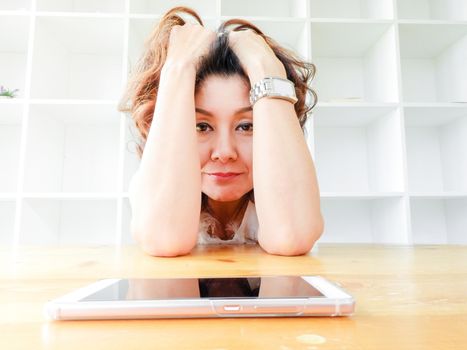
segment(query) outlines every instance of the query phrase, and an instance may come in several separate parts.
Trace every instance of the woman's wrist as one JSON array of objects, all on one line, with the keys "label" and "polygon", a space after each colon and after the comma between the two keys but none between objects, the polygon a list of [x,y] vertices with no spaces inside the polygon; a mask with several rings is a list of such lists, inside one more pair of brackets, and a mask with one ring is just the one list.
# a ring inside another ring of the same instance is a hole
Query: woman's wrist
[{"label": "woman's wrist", "polygon": [[190,61],[181,61],[167,60],[164,64],[162,68],[162,73],[170,72],[173,73],[185,72],[190,73],[196,74],[196,67],[194,63]]},{"label": "woman's wrist", "polygon": [[272,61],[265,61],[259,62],[252,66],[247,73],[250,81],[250,85],[253,86],[259,81],[266,77],[277,77],[286,79],[287,77],[286,71],[284,66],[280,60],[276,59]]}]

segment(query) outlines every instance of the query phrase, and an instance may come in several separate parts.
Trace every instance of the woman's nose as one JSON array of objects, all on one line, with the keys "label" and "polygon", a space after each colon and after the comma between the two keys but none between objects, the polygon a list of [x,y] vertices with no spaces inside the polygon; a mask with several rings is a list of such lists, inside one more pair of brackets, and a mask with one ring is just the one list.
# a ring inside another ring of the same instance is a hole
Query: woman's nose
[{"label": "woman's nose", "polygon": [[216,142],[214,143],[212,152],[211,156],[212,160],[219,160],[222,162],[226,162],[230,160],[236,160],[237,154],[235,140],[231,137],[222,136],[217,138]]}]

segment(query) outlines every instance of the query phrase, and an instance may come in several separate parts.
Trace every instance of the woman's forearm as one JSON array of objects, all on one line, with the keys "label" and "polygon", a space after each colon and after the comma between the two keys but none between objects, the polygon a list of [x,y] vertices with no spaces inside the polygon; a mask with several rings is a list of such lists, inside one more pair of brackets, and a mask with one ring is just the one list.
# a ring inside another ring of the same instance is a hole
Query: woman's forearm
[{"label": "woman's forearm", "polygon": [[181,255],[190,251],[196,244],[198,231],[201,200],[201,175],[197,141],[194,98],[195,68],[190,65],[172,65],[166,64],[162,71],[154,115],[139,168],[136,174],[130,190],[130,197],[133,218],[132,227],[133,234],[145,250],[152,255],[165,256]]},{"label": "woman's forearm", "polygon": [[[253,111],[254,118],[253,159],[255,200],[259,223],[258,242],[267,252],[285,255],[297,255],[305,253],[310,250],[323,231],[323,221],[320,210],[320,203],[319,190],[313,161],[293,106],[290,102],[278,99],[262,98],[255,103]],[[266,66],[256,70],[254,75],[249,77],[253,83],[267,76],[276,76],[285,78],[285,71],[274,66]]]}]

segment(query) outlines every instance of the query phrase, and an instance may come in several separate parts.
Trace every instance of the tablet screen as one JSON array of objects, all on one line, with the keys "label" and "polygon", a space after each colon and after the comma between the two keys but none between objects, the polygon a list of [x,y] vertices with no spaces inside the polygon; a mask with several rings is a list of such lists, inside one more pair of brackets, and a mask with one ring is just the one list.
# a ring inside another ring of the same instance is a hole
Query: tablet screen
[{"label": "tablet screen", "polygon": [[208,278],[193,278],[145,279],[123,279],[84,298],[80,301],[104,301],[137,300],[174,299],[199,298],[282,298],[325,297],[322,293],[299,276],[276,276],[272,277],[248,277]]}]

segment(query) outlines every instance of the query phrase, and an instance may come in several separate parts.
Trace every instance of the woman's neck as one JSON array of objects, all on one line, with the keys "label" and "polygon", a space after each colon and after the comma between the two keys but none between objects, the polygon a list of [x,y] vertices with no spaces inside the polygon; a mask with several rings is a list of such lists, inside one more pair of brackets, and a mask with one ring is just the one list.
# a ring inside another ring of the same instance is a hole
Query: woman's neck
[{"label": "woman's neck", "polygon": [[214,200],[210,198],[207,199],[207,209],[224,227],[229,221],[234,221],[241,215],[243,215],[246,209],[248,201],[248,196],[244,196],[239,199],[234,201],[225,202],[219,201]]}]

